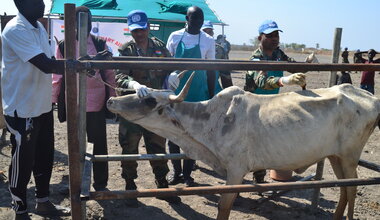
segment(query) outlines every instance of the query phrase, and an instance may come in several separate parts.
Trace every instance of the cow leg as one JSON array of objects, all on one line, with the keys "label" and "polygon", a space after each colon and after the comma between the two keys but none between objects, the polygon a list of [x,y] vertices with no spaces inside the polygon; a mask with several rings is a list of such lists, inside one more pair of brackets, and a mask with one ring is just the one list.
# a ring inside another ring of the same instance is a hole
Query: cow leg
[{"label": "cow leg", "polygon": [[[348,200],[348,204],[347,219],[352,220],[353,218],[354,212],[354,208],[357,190],[357,186],[349,186],[351,187],[346,187],[347,198]],[[344,174],[345,176],[345,178],[357,178],[357,167],[358,161],[353,162],[345,159],[346,160],[342,160]]]},{"label": "cow leg", "polygon": [[5,128],[3,129],[2,130],[2,134],[0,138],[1,143],[5,143],[7,129]]},{"label": "cow leg", "polygon": [[[355,199],[356,198],[357,186],[353,186],[351,187],[340,187],[340,197],[338,205],[334,214],[334,220],[339,220],[343,218],[345,208],[348,202],[348,206],[347,219],[353,219]],[[331,164],[336,175],[338,179],[357,178],[357,172],[356,170],[357,166],[357,162],[353,162],[346,157],[345,157],[344,161],[337,157],[329,157]]]},{"label": "cow leg", "polygon": [[[334,214],[333,220],[341,220],[343,217],[346,205],[347,205],[347,196],[346,187],[340,187],[340,196],[338,204]],[[328,158],[330,161],[332,167],[335,174],[338,179],[344,179],[344,174],[340,158],[339,158],[335,156],[332,156]]]},{"label": "cow leg", "polygon": [[[229,217],[232,206],[238,194],[239,193],[227,193],[221,195],[218,206],[218,211],[217,220],[227,220]],[[231,172],[232,171],[227,171],[227,178],[226,185],[230,185],[241,184],[245,174],[239,174],[235,170],[235,173]]]}]

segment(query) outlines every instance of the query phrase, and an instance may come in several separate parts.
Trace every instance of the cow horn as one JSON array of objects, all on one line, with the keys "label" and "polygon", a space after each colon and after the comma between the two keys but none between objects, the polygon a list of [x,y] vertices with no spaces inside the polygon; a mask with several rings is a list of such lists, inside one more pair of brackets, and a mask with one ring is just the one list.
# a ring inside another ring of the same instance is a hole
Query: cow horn
[{"label": "cow horn", "polygon": [[192,81],[194,76],[195,76],[195,71],[193,71],[191,75],[187,81],[185,85],[179,94],[180,95],[169,95],[169,99],[170,103],[178,103],[183,101],[187,95],[188,92]]},{"label": "cow horn", "polygon": [[184,76],[185,74],[188,70],[185,70],[181,71],[181,72],[177,74],[177,77],[181,80]]}]

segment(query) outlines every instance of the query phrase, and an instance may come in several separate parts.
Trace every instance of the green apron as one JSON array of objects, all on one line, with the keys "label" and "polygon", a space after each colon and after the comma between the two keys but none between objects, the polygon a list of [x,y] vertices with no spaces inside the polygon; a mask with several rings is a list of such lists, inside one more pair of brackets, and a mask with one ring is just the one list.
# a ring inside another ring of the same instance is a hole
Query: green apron
[{"label": "green apron", "polygon": [[[197,70],[193,79],[188,93],[184,101],[193,102],[208,100],[209,96],[207,82],[207,76],[205,70]],[[186,49],[184,44],[182,40],[184,35],[182,35],[181,39],[176,49],[175,58],[202,58],[201,53],[199,42],[200,42],[200,33],[198,43],[194,48]],[[180,81],[179,86],[176,90],[174,94],[179,94],[182,89],[193,71],[188,71]]]},{"label": "green apron", "polygon": [[[279,88],[275,89],[267,89],[269,90],[265,89],[258,88],[252,93],[259,94],[278,94],[279,92]],[[274,77],[282,77],[283,75],[283,71],[269,71],[267,72],[268,76],[269,77],[273,76]]]}]

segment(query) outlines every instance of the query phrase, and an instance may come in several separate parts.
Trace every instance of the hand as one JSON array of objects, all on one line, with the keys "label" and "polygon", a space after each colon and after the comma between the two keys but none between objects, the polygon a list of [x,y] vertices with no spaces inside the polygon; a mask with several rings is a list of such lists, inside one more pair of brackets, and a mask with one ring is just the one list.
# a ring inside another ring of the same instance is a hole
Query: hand
[{"label": "hand", "polygon": [[300,85],[302,87],[306,85],[306,75],[303,73],[296,73],[286,77],[282,77],[280,78],[280,82],[285,85]]},{"label": "hand", "polygon": [[135,89],[136,93],[140,99],[141,98],[142,98],[146,96],[150,93],[149,88],[144,85],[142,85],[135,81],[131,81],[130,83],[132,88]]},{"label": "hand", "polygon": [[173,72],[169,75],[168,80],[169,88],[172,90],[176,90],[178,88],[180,80],[179,79],[176,72]]},{"label": "hand", "polygon": [[112,60],[112,58],[113,54],[109,51],[108,50],[104,50],[99,52],[93,57],[93,60]]}]

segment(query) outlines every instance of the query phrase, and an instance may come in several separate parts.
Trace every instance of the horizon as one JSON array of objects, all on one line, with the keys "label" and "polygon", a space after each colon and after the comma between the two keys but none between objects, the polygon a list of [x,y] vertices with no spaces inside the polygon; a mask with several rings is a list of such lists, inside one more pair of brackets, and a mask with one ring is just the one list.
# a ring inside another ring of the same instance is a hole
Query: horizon
[{"label": "horizon", "polygon": [[[362,51],[373,49],[380,52],[380,44],[379,40],[380,32],[378,13],[377,11],[380,7],[380,1],[374,0],[367,0],[359,2],[355,1],[336,0],[334,1],[323,0],[305,3],[303,0],[293,0],[289,2],[285,2],[280,0],[272,0],[270,3],[256,0],[239,0],[237,4],[231,4],[231,1],[225,0],[206,0],[210,7],[224,23],[228,24],[225,28],[225,33],[228,41],[235,45],[252,45],[249,41],[258,35],[257,30],[262,21],[269,19],[276,21],[279,27],[283,31],[280,35],[280,43],[289,44],[293,43],[304,44],[309,48],[316,48],[316,44],[319,43],[319,49],[332,49],[335,28],[339,27],[342,28],[342,33],[341,48],[348,47],[348,50],[353,51],[359,49]],[[3,5],[0,14],[7,13],[7,15],[17,15],[17,10],[12,0],[3,0]],[[45,15],[50,11],[51,3],[49,0],[44,0],[45,4]],[[222,33],[222,27],[214,24],[215,32],[215,36]],[[364,12],[359,16],[354,16],[360,12]]]}]

